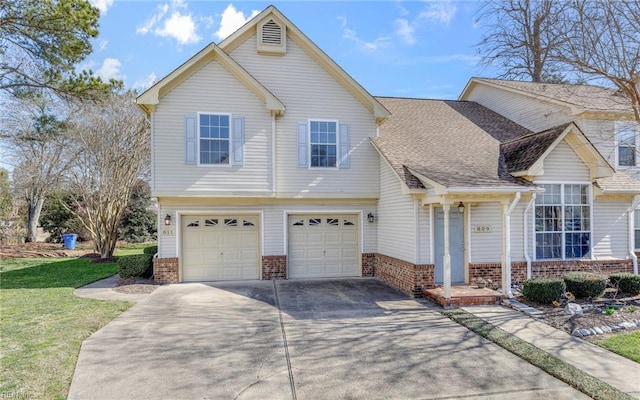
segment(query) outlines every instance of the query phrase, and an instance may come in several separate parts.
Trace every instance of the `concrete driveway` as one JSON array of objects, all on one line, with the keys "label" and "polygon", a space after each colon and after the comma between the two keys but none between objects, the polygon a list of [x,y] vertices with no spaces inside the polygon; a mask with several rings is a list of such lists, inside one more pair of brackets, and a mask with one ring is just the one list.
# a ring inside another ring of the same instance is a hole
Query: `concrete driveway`
[{"label": "concrete driveway", "polygon": [[378,399],[386,398],[407,399],[538,399],[542,397],[558,399],[579,399],[587,397],[515,356],[449,320],[435,311],[374,279],[319,281],[257,281],[238,283],[186,284],[163,286],[89,338],[83,343],[69,395],[70,399]]}]

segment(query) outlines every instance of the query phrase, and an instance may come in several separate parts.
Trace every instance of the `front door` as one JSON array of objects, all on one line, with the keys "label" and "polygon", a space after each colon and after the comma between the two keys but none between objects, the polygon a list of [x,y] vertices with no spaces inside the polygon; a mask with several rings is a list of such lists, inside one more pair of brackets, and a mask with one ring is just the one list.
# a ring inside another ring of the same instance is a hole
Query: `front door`
[{"label": "front door", "polygon": [[[451,280],[452,284],[461,284],[465,283],[464,257],[464,226],[463,219],[464,213],[459,213],[456,207],[451,207],[449,214],[449,243],[451,263]],[[444,209],[438,206],[435,211],[435,284],[443,284],[444,280],[443,270],[444,244]]]}]

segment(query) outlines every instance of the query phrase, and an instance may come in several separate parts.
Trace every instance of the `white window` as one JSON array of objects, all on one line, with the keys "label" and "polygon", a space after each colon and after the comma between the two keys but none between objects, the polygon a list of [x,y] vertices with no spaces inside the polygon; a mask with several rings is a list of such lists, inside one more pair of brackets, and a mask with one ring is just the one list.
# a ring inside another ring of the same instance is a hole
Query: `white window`
[{"label": "white window", "polygon": [[579,184],[543,184],[544,192],[536,198],[535,215],[536,260],[549,259],[580,259],[589,253],[591,242],[591,199],[589,185]]},{"label": "white window", "polygon": [[199,164],[216,164],[227,165],[230,161],[230,116],[223,114],[210,114],[200,113],[198,120],[198,130]]},{"label": "white window", "polygon": [[623,167],[636,166],[636,141],[638,126],[636,122],[624,122],[618,121],[615,125],[616,132],[617,152],[617,165]]},{"label": "white window", "polygon": [[313,120],[309,122],[310,142],[310,167],[337,167],[337,156],[338,149],[337,136],[337,121],[315,121]]}]

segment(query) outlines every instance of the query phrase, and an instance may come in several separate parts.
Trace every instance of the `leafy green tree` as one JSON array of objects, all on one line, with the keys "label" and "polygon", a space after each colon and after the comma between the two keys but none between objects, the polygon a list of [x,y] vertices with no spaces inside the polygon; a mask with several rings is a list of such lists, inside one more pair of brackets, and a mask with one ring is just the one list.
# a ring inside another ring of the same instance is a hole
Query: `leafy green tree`
[{"label": "leafy green tree", "polygon": [[121,238],[130,243],[141,243],[156,240],[157,236],[157,215],[150,208],[152,204],[150,187],[147,182],[140,180],[133,188],[131,194],[120,228],[120,232]]},{"label": "leafy green tree", "polygon": [[95,90],[106,90],[106,85],[90,72],[75,73],[75,66],[87,57],[92,51],[91,39],[98,36],[98,28],[99,10],[86,0],[0,0],[0,89],[15,94],[28,89],[40,88],[50,89],[61,95],[71,95],[88,94]]},{"label": "leafy green tree", "polygon": [[78,235],[78,240],[81,241],[87,240],[90,236],[76,215],[69,210],[73,207],[75,207],[76,199],[70,192],[62,191],[57,191],[46,196],[40,218],[40,223],[45,232],[49,232],[48,242],[58,243],[62,243],[62,234],[69,233],[74,233]]}]

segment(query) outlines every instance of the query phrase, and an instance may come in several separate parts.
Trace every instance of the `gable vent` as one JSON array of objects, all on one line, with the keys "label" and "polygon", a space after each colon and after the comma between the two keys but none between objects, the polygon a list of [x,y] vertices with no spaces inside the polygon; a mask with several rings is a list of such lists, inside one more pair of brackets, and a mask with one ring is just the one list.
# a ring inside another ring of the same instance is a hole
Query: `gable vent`
[{"label": "gable vent", "polygon": [[274,19],[270,19],[262,24],[258,25],[257,44],[257,52],[264,54],[284,55],[286,52],[286,28],[284,25],[277,22]]},{"label": "gable vent", "polygon": [[282,42],[282,30],[280,26],[272,20],[271,20],[262,26],[262,43],[269,45],[275,45],[279,46]]}]

